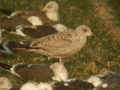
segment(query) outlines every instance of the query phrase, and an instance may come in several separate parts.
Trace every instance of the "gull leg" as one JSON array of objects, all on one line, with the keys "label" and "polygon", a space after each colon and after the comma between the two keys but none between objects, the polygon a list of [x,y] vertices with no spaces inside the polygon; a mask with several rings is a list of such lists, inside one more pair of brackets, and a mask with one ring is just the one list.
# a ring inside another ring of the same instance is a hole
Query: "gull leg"
[{"label": "gull leg", "polygon": [[61,64],[64,64],[64,62],[62,58],[60,56],[59,61]]}]

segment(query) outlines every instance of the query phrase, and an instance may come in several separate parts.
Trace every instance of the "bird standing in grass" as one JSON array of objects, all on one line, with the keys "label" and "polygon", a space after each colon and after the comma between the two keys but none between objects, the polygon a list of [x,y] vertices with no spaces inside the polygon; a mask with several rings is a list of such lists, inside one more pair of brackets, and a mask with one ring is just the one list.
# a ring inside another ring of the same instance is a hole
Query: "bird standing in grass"
[{"label": "bird standing in grass", "polygon": [[76,30],[70,31],[62,32],[49,35],[41,38],[35,39],[33,40],[29,46],[29,48],[24,48],[28,51],[38,53],[44,55],[46,55],[52,58],[58,58],[60,62],[63,59],[67,58],[73,55],[79,51],[80,51],[82,47],[86,44],[87,40],[88,35],[89,36],[93,36],[92,35],[91,29],[87,26],[85,25],[81,25],[79,26],[75,29]]}]

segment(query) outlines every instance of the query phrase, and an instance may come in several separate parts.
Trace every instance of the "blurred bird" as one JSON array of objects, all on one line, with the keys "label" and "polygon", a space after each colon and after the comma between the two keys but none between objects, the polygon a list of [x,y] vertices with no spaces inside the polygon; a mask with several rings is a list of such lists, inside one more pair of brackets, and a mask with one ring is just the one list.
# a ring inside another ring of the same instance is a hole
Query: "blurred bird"
[{"label": "blurred bird", "polygon": [[99,78],[101,78],[104,82],[105,83],[109,84],[108,85],[107,89],[106,90],[111,88],[112,89],[116,90],[118,87],[120,90],[120,74],[118,73],[107,70],[106,72],[105,72],[101,75],[98,74]]},{"label": "blurred bird", "polygon": [[39,38],[52,34],[57,33],[57,30],[51,26],[47,25],[33,26],[22,26],[24,25],[20,26],[22,25],[18,26],[17,25],[15,34],[20,35],[24,37],[27,36],[33,38]]},{"label": "blurred bird", "polygon": [[53,1],[49,1],[51,2],[48,2],[42,10],[38,11],[16,11],[11,14],[11,17],[18,16],[20,16],[26,19],[27,19],[31,16],[37,16],[44,20],[48,19],[55,22],[59,20],[59,16],[58,11],[59,7],[57,3],[58,2]]},{"label": "blurred bird", "polygon": [[[42,82],[47,81],[53,80],[60,81],[66,81],[68,76],[67,76],[68,74],[66,69],[65,66],[60,63],[56,63],[49,65],[51,66],[44,64],[16,64],[12,66],[8,65],[4,63],[0,63],[0,67],[1,67],[8,70],[13,74],[25,80],[41,81],[44,81]],[[56,79],[53,79],[54,76]]]},{"label": "blurred bird", "polygon": [[42,82],[38,83],[34,82],[28,82],[22,85],[21,87],[17,88],[12,88],[9,90],[119,90],[119,88],[114,88],[116,89],[112,88],[106,88],[108,89],[104,88],[96,88],[90,83],[86,81],[82,80],[71,80],[73,81],[65,82],[48,82],[50,83],[46,82]]},{"label": "blurred bird", "polygon": [[33,82],[28,82],[22,85],[20,88],[16,89],[9,89],[12,90],[94,90],[94,86],[91,84],[87,82],[80,80],[74,80],[76,81],[66,82],[48,82],[50,83],[46,82],[35,83]]},{"label": "blurred bird", "polygon": [[90,76],[87,81],[92,84],[95,86],[93,87],[100,88],[98,87],[104,88],[108,87],[108,84],[104,82],[101,78],[95,75],[96,76]]},{"label": "blurred bird", "polygon": [[58,82],[53,85],[54,89],[53,87],[53,90],[94,90],[94,86],[90,83],[86,81],[81,80],[77,80],[76,78],[76,80],[72,80],[68,82]]},{"label": "blurred bird", "polygon": [[14,31],[15,30],[17,25],[32,25],[32,23],[31,23],[27,20],[23,19],[25,18],[18,17],[10,18],[6,16],[0,16],[0,28],[3,29],[10,31]]},{"label": "blurred bird", "polygon": [[39,83],[33,82],[27,82],[25,83],[21,86],[16,88],[14,87],[9,90],[53,90],[52,86],[48,83],[44,82],[45,83],[41,82]]},{"label": "blurred bird", "polygon": [[67,31],[67,29],[64,25],[60,24],[57,24],[53,26],[49,25],[42,25],[32,26],[24,25],[20,25],[16,27],[16,31],[15,34],[23,36],[28,36],[32,38],[39,38],[49,35],[59,32],[63,32]]},{"label": "blurred bird", "polygon": [[41,38],[35,39],[33,40],[29,46],[29,48],[24,48],[28,51],[38,53],[44,55],[46,55],[52,58],[58,58],[61,62],[61,60],[69,57],[73,55],[79,51],[80,51],[83,46],[84,46],[87,41],[87,37],[90,36],[92,36],[92,33],[89,27],[85,25],[81,25],[79,26],[75,29],[76,30],[70,31],[62,32],[49,35]]},{"label": "blurred bird", "polygon": [[92,76],[88,79],[88,82],[93,84],[96,88],[95,90],[119,90],[120,88],[120,74],[115,73],[115,72],[108,71],[102,74],[99,74]]},{"label": "blurred bird", "polygon": [[8,70],[13,74],[21,78],[22,79],[27,80],[40,81],[44,81],[42,82],[52,80],[52,78],[54,75],[53,71],[49,68],[49,65],[43,64],[16,64],[12,66],[8,65],[4,63],[0,63],[0,67],[1,67]]}]

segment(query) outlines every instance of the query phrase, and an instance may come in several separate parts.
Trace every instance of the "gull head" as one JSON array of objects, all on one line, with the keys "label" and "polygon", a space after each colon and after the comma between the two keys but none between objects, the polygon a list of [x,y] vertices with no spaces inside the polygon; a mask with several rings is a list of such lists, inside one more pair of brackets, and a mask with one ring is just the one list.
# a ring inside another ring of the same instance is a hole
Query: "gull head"
[{"label": "gull head", "polygon": [[49,1],[51,2],[48,2],[42,10],[48,12],[57,12],[59,8],[58,4],[56,3],[58,2],[53,1]]},{"label": "gull head", "polygon": [[84,25],[81,25],[76,28],[76,32],[82,35],[88,36],[92,36],[93,34],[91,30],[88,26]]},{"label": "gull head", "polygon": [[54,21],[58,21],[59,19],[58,11],[59,7],[57,3],[58,2],[53,1],[49,1],[51,2],[48,2],[42,10],[44,13],[45,11],[46,16],[51,20]]}]

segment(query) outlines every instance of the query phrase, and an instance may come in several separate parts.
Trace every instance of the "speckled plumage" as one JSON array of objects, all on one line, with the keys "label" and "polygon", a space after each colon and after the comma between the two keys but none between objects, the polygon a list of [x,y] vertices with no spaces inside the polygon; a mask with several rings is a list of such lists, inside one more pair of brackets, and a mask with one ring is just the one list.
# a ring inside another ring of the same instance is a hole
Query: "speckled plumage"
[{"label": "speckled plumage", "polygon": [[80,25],[80,26],[76,28],[77,29],[73,31],[69,31],[69,30],[65,32],[62,32],[50,35],[37,39],[33,40],[30,46],[31,47],[26,50],[33,52],[38,53],[52,57],[59,58],[59,59],[69,57],[73,55],[79,51],[80,51],[80,49],[84,46],[87,41],[87,37],[92,35],[92,33],[89,27],[85,25]]}]

